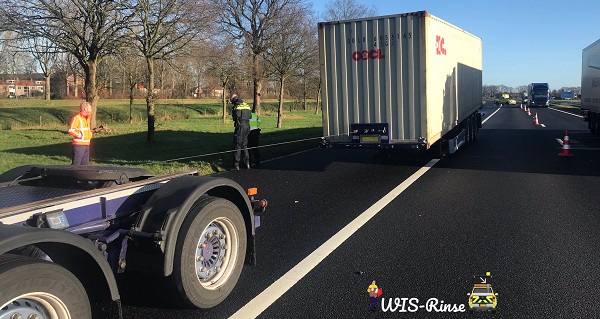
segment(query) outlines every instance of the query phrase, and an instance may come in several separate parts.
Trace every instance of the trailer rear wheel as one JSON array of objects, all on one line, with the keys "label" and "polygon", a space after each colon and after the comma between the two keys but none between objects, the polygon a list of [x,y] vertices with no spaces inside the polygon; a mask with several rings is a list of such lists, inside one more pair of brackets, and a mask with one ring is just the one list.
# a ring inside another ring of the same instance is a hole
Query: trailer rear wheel
[{"label": "trailer rear wheel", "polygon": [[174,261],[173,274],[173,282],[179,295],[179,300],[187,305],[202,308],[214,307],[225,299],[234,288],[243,267],[247,238],[244,220],[240,210],[231,202],[222,198],[208,197],[195,204],[186,218],[179,233]]},{"label": "trailer rear wheel", "polygon": [[0,318],[29,318],[48,319],[52,318],[61,319],[91,319],[91,307],[85,289],[76,277],[63,267],[43,260],[15,255],[1,255],[0,260]]}]

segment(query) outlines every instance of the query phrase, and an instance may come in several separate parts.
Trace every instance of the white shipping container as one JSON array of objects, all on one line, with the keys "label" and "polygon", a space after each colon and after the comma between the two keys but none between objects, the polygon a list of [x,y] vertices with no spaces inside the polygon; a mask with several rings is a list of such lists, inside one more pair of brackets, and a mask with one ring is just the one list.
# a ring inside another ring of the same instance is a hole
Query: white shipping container
[{"label": "white shipping container", "polygon": [[581,106],[588,109],[593,112],[598,113],[600,112],[600,40],[598,40],[584,49],[583,48],[582,59],[582,69],[581,92]]},{"label": "white shipping container", "polygon": [[324,135],[332,143],[347,143],[351,141],[350,127],[354,124],[385,123],[389,135],[387,143],[424,146],[428,148],[434,143],[481,107],[482,97],[482,44],[481,39],[426,12],[426,11],[410,13],[345,21],[319,22],[319,43],[322,86],[323,122]]}]

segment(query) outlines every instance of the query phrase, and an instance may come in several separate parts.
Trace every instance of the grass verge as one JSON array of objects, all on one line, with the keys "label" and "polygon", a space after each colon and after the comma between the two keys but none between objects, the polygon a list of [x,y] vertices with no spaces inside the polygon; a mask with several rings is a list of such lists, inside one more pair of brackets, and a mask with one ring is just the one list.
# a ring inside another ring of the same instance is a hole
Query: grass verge
[{"label": "grass verge", "polygon": [[[161,100],[157,107],[157,117],[155,139],[151,142],[146,141],[147,125],[144,118],[129,124],[129,103],[124,100],[105,100],[100,103],[98,109],[98,123],[106,124],[107,130],[97,133],[92,140],[91,157],[93,165],[114,165],[146,168],[154,174],[160,174],[187,169],[198,170],[205,174],[226,170],[232,164],[233,132],[232,120],[222,123],[219,100]],[[6,99],[0,102],[0,173],[21,165],[34,164],[70,164],[71,138],[65,133],[69,119],[77,110],[78,101],[51,101],[46,106],[39,101],[32,101],[29,105],[19,100],[20,105],[6,103]],[[263,159],[274,158],[317,146],[322,132],[321,114],[314,114],[314,101],[309,111],[295,109],[292,102],[286,103],[282,128],[277,128],[276,101],[264,101],[261,115],[261,155]],[[145,109],[144,101],[136,101],[135,106],[137,110]],[[41,116],[43,125],[38,125]]]}]

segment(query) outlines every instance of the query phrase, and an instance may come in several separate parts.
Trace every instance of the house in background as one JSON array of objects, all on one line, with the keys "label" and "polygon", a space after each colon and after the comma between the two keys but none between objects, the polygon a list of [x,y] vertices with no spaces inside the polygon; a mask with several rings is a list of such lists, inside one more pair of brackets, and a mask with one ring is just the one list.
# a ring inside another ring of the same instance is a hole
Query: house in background
[{"label": "house in background", "polygon": [[193,96],[196,98],[222,98],[223,96],[223,88],[221,87],[209,87],[204,89],[200,87],[196,87],[193,91]]},{"label": "house in background", "polygon": [[7,98],[19,98],[40,97],[44,96],[45,81],[44,74],[34,73],[32,74],[0,74],[0,97]]}]

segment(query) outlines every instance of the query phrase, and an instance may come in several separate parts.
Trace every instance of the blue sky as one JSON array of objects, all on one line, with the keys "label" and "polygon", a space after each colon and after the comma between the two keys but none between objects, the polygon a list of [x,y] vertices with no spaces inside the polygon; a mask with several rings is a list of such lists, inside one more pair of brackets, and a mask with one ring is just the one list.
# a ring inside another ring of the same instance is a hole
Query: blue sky
[{"label": "blue sky", "polygon": [[[388,0],[375,1],[369,0],[357,0],[357,2],[375,6],[380,16],[424,10],[481,38],[483,47],[483,84],[515,87],[532,82],[549,82],[551,89],[580,86],[581,76],[581,58],[582,50],[600,38],[600,0],[547,1],[509,0],[500,1],[478,0],[420,0],[410,1]],[[320,16],[327,0],[308,0],[313,3],[313,8]]]}]

